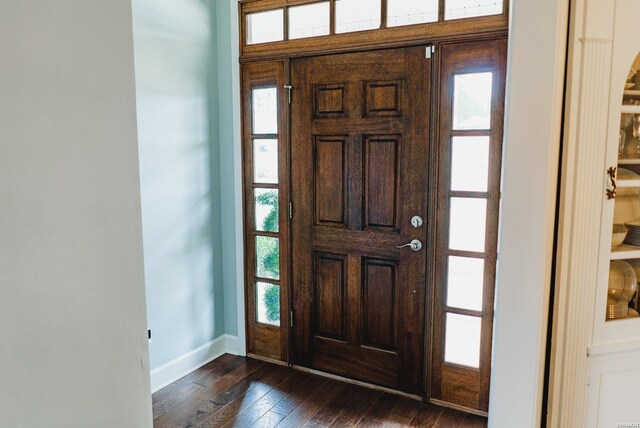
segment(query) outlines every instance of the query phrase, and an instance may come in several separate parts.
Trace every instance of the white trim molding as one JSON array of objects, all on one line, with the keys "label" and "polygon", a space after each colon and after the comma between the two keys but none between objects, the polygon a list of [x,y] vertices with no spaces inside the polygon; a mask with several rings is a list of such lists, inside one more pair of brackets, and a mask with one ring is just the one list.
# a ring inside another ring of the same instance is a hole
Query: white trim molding
[{"label": "white trim molding", "polygon": [[606,144],[608,134],[614,1],[606,0],[573,0],[569,44],[563,163],[559,220],[558,245],[552,353],[549,393],[548,425],[552,427],[571,426],[592,426],[594,410],[587,397],[587,386],[597,387],[599,379],[589,376],[589,363],[587,357],[592,340],[595,299],[600,258],[600,234],[604,193]]},{"label": "white trim molding", "polygon": [[505,130],[502,205],[496,293],[495,328],[489,412],[489,426],[494,428],[511,427],[539,427],[541,421],[549,301],[552,277],[553,246],[562,121],[567,32],[568,28],[569,0],[512,1],[511,8],[505,114]]},{"label": "white trim molding", "polygon": [[214,360],[226,353],[238,355],[239,342],[238,337],[225,334],[157,368],[151,371],[151,392],[154,393],[192,372]]}]

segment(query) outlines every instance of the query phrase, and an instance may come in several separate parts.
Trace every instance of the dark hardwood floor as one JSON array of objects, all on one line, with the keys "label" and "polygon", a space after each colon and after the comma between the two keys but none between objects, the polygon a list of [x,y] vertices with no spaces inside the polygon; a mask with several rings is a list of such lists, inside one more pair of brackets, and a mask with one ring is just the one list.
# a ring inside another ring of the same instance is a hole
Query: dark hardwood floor
[{"label": "dark hardwood floor", "polygon": [[227,354],[157,392],[153,396],[154,427],[354,427],[406,427],[486,427],[486,419],[439,407],[402,397],[317,376],[289,368],[252,359]]}]

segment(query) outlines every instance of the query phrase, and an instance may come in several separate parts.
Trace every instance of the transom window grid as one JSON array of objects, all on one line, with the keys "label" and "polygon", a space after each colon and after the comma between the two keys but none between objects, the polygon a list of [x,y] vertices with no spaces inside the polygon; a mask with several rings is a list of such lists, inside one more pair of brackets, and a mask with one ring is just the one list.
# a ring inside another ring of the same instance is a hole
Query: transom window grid
[{"label": "transom window grid", "polygon": [[[245,0],[241,5],[241,17],[243,24],[243,46],[276,42],[283,42],[310,37],[330,36],[355,32],[385,29],[424,24],[429,24],[472,19],[490,16],[507,16],[508,1],[502,0]],[[269,16],[273,17],[271,30],[257,32],[263,37],[257,38],[251,34],[253,17]],[[298,21],[311,18],[308,24]],[[309,10],[308,14],[303,13],[305,8]]]}]

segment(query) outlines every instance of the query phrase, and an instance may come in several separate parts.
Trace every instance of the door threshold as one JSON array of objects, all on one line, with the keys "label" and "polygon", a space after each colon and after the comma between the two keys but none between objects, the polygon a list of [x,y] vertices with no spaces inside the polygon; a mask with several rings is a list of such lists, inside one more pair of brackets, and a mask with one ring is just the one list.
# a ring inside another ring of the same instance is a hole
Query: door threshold
[{"label": "door threshold", "polygon": [[454,404],[443,401],[436,399],[429,399],[429,403],[442,407],[448,408],[484,417],[488,417],[488,412],[459,405]]},{"label": "door threshold", "polygon": [[424,397],[419,395],[404,392],[394,389],[374,384],[356,380],[349,378],[302,366],[295,365],[291,365],[291,367],[297,370],[313,374],[335,380],[380,391],[419,401],[424,401]]},{"label": "door threshold", "polygon": [[258,360],[273,364],[278,365],[289,367],[289,365],[287,362],[280,360],[262,356],[251,353],[248,352],[246,355],[247,357]]}]

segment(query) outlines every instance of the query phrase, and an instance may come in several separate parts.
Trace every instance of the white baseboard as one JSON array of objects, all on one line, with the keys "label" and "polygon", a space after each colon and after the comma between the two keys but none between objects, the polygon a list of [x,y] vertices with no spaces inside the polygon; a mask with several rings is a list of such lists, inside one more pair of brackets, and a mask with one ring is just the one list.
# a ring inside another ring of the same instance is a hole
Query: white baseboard
[{"label": "white baseboard", "polygon": [[241,355],[240,350],[240,341],[238,336],[226,335],[225,334],[226,342],[226,352],[230,354],[237,355]]},{"label": "white baseboard", "polygon": [[237,336],[225,334],[155,369],[150,372],[151,384],[151,392],[153,393],[165,387],[226,353],[238,355],[239,341]]}]

